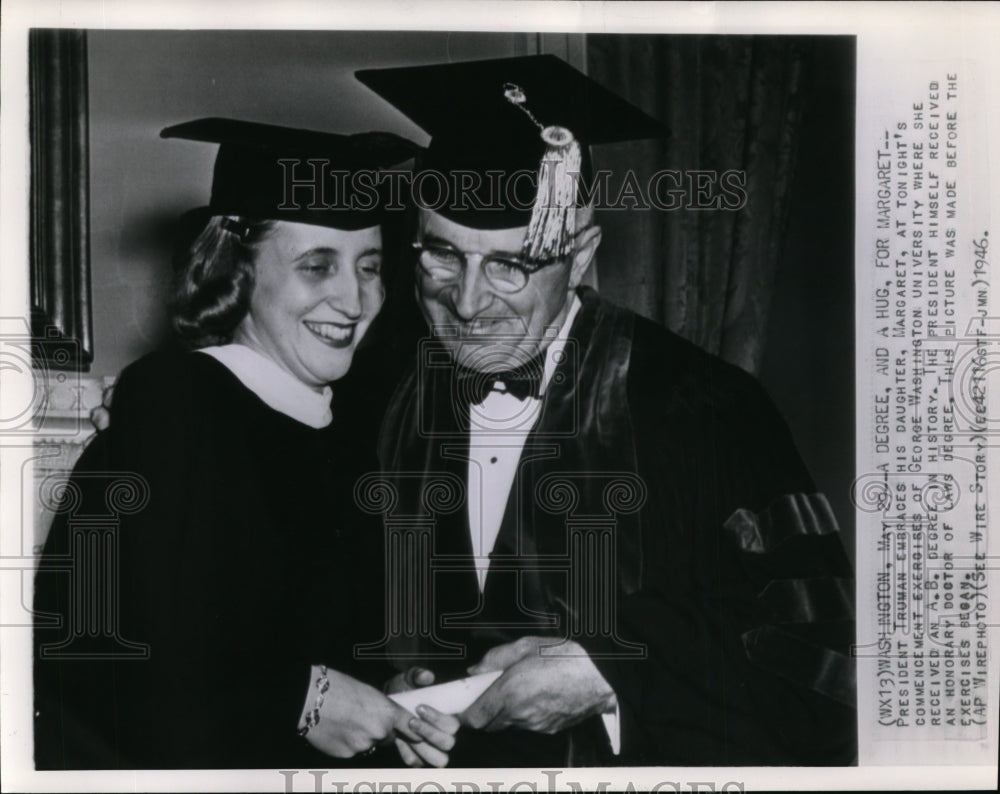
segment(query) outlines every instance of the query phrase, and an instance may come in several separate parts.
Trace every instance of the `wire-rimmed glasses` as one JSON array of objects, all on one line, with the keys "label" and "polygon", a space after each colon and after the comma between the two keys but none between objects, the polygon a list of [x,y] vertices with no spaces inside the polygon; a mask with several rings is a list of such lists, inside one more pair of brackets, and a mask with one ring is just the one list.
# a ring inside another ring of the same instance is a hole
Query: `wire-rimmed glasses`
[{"label": "wire-rimmed glasses", "polygon": [[540,269],[565,260],[558,258],[540,260],[529,260],[509,254],[473,252],[464,252],[442,242],[417,241],[411,244],[418,253],[420,265],[425,274],[435,281],[446,284],[459,280],[468,264],[468,258],[472,256],[480,257],[484,275],[491,286],[499,292],[512,293],[520,291],[527,285],[530,275]]}]

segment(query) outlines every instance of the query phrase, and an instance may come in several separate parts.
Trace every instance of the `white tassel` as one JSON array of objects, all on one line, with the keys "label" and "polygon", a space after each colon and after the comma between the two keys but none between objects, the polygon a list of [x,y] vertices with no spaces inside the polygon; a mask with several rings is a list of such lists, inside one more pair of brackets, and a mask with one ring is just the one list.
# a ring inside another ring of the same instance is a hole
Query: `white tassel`
[{"label": "white tassel", "polygon": [[522,252],[528,260],[547,260],[566,256],[571,253],[575,229],[577,179],[580,171],[581,159],[580,145],[569,130],[563,127],[551,126],[543,129],[542,138],[548,145],[539,168],[537,194]]},{"label": "white tassel", "polygon": [[530,222],[521,254],[529,260],[548,260],[567,256],[572,253],[575,233],[576,192],[581,163],[581,147],[570,130],[560,126],[543,127],[526,104],[527,98],[521,86],[509,82],[504,84],[504,97],[525,113],[538,128],[547,147],[539,168],[537,192]]}]

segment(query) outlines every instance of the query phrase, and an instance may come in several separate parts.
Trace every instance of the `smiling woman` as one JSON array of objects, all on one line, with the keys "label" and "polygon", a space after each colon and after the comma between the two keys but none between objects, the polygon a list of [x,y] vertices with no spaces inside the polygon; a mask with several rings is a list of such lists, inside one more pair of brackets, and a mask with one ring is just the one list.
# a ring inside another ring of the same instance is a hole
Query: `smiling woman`
[{"label": "smiling woman", "polygon": [[350,366],[356,346],[380,309],[384,296],[381,278],[381,233],[378,226],[350,232],[294,223],[280,223],[273,233],[259,244],[261,261],[268,264],[258,267],[249,311],[236,329],[234,340],[270,357],[306,384],[318,389],[344,376]]},{"label": "smiling woman", "polygon": [[221,143],[209,207],[188,217],[202,226],[181,258],[171,309],[174,329],[193,351],[152,353],[125,369],[116,386],[109,427],[88,446],[67,484],[41,561],[35,596],[35,761],[38,769],[125,768],[240,768],[329,765],[394,739],[413,743],[408,763],[444,765],[458,721],[430,709],[418,719],[361,679],[380,684],[388,672],[355,665],[351,648],[368,638],[379,591],[380,529],[353,504],[353,483],[375,465],[347,417],[333,422],[331,383],[348,373],[355,351],[383,303],[381,210],[287,208],[281,164],[326,158],[344,169],[385,167],[409,157],[410,143],[391,135],[336,136],[212,118],[165,131],[189,139]]},{"label": "smiling woman", "polygon": [[384,297],[381,275],[382,244],[380,227],[348,231],[310,224],[239,217],[212,217],[190,248],[175,284],[171,313],[175,332],[191,346],[197,348],[233,341],[265,355],[302,382],[318,390],[347,373],[356,348],[381,307]]}]

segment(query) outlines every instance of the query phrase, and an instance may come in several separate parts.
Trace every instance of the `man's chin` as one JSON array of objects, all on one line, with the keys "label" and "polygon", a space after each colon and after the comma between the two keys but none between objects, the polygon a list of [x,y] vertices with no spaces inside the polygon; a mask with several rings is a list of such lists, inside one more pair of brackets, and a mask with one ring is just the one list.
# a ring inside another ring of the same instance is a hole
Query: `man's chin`
[{"label": "man's chin", "polygon": [[471,370],[483,372],[498,372],[511,370],[523,365],[533,357],[537,348],[535,344],[520,343],[516,344],[504,342],[477,342],[473,340],[464,340],[463,342],[450,344],[449,347],[458,365]]}]

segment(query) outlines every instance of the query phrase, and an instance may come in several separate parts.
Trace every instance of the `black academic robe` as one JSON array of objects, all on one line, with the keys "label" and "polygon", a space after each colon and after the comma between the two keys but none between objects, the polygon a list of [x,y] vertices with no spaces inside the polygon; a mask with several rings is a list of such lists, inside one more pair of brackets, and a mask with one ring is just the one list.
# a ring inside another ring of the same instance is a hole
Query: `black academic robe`
[{"label": "black academic robe", "polygon": [[341,763],[314,750],[297,733],[300,711],[314,692],[309,669],[315,663],[352,673],[352,646],[372,623],[365,610],[377,553],[366,545],[380,533],[354,505],[353,484],[370,465],[370,449],[354,443],[346,416],[325,429],[314,429],[268,407],[217,360],[200,353],[157,353],[125,368],[115,388],[110,427],[88,445],[64,490],[61,508],[47,539],[35,590],[35,758],[38,769],[117,768],[239,768],[329,766]]},{"label": "black academic robe", "polygon": [[[542,415],[527,440],[493,553],[483,595],[475,584],[464,493],[441,499],[442,485],[466,482],[469,415],[443,350],[427,347],[389,405],[379,447],[384,473],[396,491],[389,530],[402,550],[406,582],[430,581],[423,597],[430,617],[425,626],[394,623],[385,636],[398,664],[430,665],[441,679],[459,676],[491,646],[530,634],[573,639],[584,647],[616,693],[620,710],[621,754],[612,756],[604,728],[596,717],[554,738],[513,730],[490,735],[462,729],[452,756],[453,766],[846,764],[856,756],[853,668],[846,650],[853,637],[849,566],[825,503],[815,490],[783,420],[754,378],[650,322],[583,290],[563,360],[543,396]],[[421,557],[402,535],[426,532],[432,551]],[[401,518],[419,515],[418,529],[407,528]]]}]

